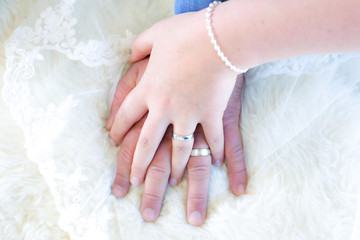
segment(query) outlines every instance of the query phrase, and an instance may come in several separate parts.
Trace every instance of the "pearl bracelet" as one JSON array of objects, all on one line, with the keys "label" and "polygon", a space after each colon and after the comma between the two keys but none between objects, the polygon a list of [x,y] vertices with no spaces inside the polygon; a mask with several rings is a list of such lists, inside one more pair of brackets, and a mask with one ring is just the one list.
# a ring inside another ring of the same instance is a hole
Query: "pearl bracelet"
[{"label": "pearl bracelet", "polygon": [[212,44],[217,54],[225,64],[225,65],[238,74],[244,73],[249,69],[241,69],[233,65],[224,54],[221,50],[220,47],[217,42],[212,28],[211,19],[213,10],[217,5],[221,3],[220,1],[212,1],[214,2],[210,3],[207,9],[206,18],[206,26],[208,30],[208,34],[210,38]]}]

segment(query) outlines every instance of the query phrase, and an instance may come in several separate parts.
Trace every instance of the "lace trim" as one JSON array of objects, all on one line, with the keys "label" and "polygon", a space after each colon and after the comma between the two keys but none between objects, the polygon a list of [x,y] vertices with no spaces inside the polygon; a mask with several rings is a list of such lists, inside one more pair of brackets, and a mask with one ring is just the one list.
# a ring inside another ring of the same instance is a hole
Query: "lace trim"
[{"label": "lace trim", "polygon": [[[110,35],[106,41],[90,40],[86,42],[79,42],[76,38],[76,32],[74,27],[77,23],[77,19],[73,17],[75,0],[63,0],[57,5],[41,12],[40,17],[36,22],[34,27],[23,26],[16,29],[6,44],[6,70],[4,79],[3,98],[9,107],[14,118],[24,131],[29,158],[39,164],[39,168],[55,197],[57,207],[61,213],[60,226],[76,239],[82,238],[85,233],[88,239],[107,239],[107,220],[111,220],[111,215],[107,207],[92,206],[93,203],[101,204],[109,194],[111,189],[103,189],[102,186],[110,186],[114,174],[107,162],[102,165],[104,169],[108,169],[100,176],[97,186],[88,186],[98,194],[88,196],[83,190],[88,183],[86,175],[83,173],[84,169],[77,168],[69,172],[65,171],[60,159],[54,158],[54,140],[63,130],[70,116],[71,110],[79,106],[79,100],[73,95],[69,95],[66,100],[58,104],[50,103],[45,107],[40,107],[31,102],[31,80],[36,72],[34,65],[36,61],[45,60],[41,51],[52,50],[63,54],[72,60],[79,61],[85,65],[91,67],[125,65],[133,37],[131,33],[127,31],[124,39],[118,35]],[[83,209],[92,209],[88,212]]]},{"label": "lace trim", "polygon": [[264,64],[249,70],[247,73],[250,79],[254,79],[258,77],[256,76],[261,76],[261,78],[266,78],[270,76],[283,75],[294,77],[298,76],[304,71],[310,74],[314,73],[318,73],[324,71],[328,71],[329,67],[333,67],[332,63],[337,63],[344,62],[351,58],[358,55],[358,53],[332,53],[330,54],[322,54],[310,55],[293,58],[285,59]]}]

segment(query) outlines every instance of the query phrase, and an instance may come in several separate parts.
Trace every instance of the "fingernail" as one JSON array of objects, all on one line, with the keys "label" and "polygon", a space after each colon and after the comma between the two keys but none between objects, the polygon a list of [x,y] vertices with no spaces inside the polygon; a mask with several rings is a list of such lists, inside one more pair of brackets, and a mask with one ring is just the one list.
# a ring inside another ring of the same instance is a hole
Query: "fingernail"
[{"label": "fingernail", "polygon": [[216,160],[215,159],[214,164],[219,167],[222,165],[222,161],[220,160]]},{"label": "fingernail", "polygon": [[110,124],[109,120],[107,121],[105,126],[107,130],[110,130]]},{"label": "fingernail", "polygon": [[118,185],[113,184],[112,187],[112,191],[113,195],[114,195],[118,198],[120,198],[124,196],[125,196],[126,192],[125,189]]},{"label": "fingernail", "polygon": [[140,180],[139,179],[135,177],[131,177],[131,181],[130,179],[131,184],[136,185],[136,186],[140,184]]},{"label": "fingernail", "polygon": [[193,225],[201,225],[202,223],[201,213],[197,211],[195,211],[191,213],[189,217],[189,223]]},{"label": "fingernail", "polygon": [[110,143],[114,146],[116,146],[115,142],[110,138]]},{"label": "fingernail", "polygon": [[245,192],[245,186],[242,184],[240,184],[238,185],[236,191],[237,189],[237,194],[240,195],[244,194]]},{"label": "fingernail", "polygon": [[173,178],[170,178],[169,182],[171,186],[175,186],[177,183],[177,179]]},{"label": "fingernail", "polygon": [[153,209],[149,208],[145,208],[142,215],[143,215],[143,219],[146,221],[151,222],[155,220],[155,211]]}]

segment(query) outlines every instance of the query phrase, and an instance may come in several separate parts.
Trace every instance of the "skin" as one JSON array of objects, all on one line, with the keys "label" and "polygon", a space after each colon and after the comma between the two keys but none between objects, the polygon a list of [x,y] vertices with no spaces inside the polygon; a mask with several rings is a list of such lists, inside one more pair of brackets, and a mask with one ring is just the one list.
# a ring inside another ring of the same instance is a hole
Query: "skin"
[{"label": "skin", "polygon": [[[163,20],[145,31],[134,40],[130,60],[133,64],[151,55],[140,81],[127,95],[120,104],[119,109],[109,124],[111,128],[110,136],[115,144],[120,144],[133,125],[147,115],[138,138],[131,165],[130,182],[135,185],[141,184],[168,127],[172,124],[174,132],[180,135],[188,135],[193,133],[198,125],[201,124],[206,141],[211,149],[213,161],[220,165],[223,159],[226,141],[224,135],[227,126],[223,121],[224,113],[235,85],[236,75],[221,62],[210,42],[205,25],[205,11],[201,11],[177,15]],[[296,1],[274,0],[259,0],[243,1],[231,0],[217,6],[212,17],[213,29],[217,40],[225,55],[240,68],[250,68],[274,60],[309,54],[329,52],[360,51],[360,13],[360,0],[310,0]],[[180,182],[188,160],[194,141],[181,142],[172,140],[170,183],[174,185]]]},{"label": "skin", "polygon": [[[230,188],[235,195],[240,195],[245,193],[247,181],[246,171],[239,125],[241,106],[241,97],[243,82],[243,76],[239,75],[237,79],[236,84],[223,118],[225,142],[225,153],[229,174]],[[170,126],[166,132],[147,171],[140,210],[145,221],[151,222],[156,220],[159,216],[162,203],[165,193],[170,174],[172,144],[172,129]],[[187,218],[190,224],[198,226],[205,221],[207,205],[207,198],[209,182],[211,162],[211,156],[204,157],[190,157],[187,166],[188,187],[187,202]],[[146,116],[145,116],[131,128],[124,138],[121,149],[118,154],[117,174],[112,187],[113,194],[118,197],[123,197],[128,193],[130,186],[130,174],[131,166],[135,150]],[[111,130],[111,123],[122,101],[127,95],[139,82],[148,64],[147,58],[132,65],[128,71],[119,82],[115,94],[107,127]],[[194,148],[206,148],[208,147],[201,125],[196,128],[195,135]]]},{"label": "skin", "polygon": [[[133,42],[130,62],[137,62],[150,54],[150,59],[141,81],[127,96],[122,103],[114,119],[110,135],[115,144],[120,144],[131,127],[148,112],[148,116],[145,121],[135,150],[130,177],[132,184],[137,185],[142,183],[148,167],[151,162],[168,126],[172,124],[174,133],[181,135],[193,134],[197,125],[201,124],[207,142],[211,150],[214,162],[220,165],[224,155],[224,139],[222,117],[235,84],[236,75],[222,63],[211,45],[204,22],[205,10],[172,16],[157,23],[138,36]],[[358,29],[360,22],[359,12],[360,2],[356,0],[324,0],[286,1],[282,0],[254,1],[233,1],[223,3],[216,7],[212,19],[215,35],[226,56],[242,68],[250,68],[269,61],[313,53],[359,50],[360,31]],[[193,141],[180,142],[173,139],[170,183],[175,186],[181,179],[193,145]]]}]

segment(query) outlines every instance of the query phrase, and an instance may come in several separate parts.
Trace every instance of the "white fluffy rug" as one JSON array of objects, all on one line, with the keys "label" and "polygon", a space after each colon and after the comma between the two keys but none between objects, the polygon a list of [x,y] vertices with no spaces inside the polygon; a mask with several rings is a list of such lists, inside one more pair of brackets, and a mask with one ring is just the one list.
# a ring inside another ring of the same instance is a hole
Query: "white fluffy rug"
[{"label": "white fluffy rug", "polygon": [[123,71],[133,36],[160,19],[172,14],[172,2],[164,0],[94,0],[90,1],[54,0],[41,1],[1,0],[0,5],[0,39],[3,46],[0,50],[0,73],[5,78],[0,84],[6,104],[0,100],[0,239],[247,239],[359,239],[360,221],[355,219],[360,190],[360,54],[355,53],[309,56],[266,64],[249,71],[246,76],[241,125],[249,179],[247,194],[235,198],[230,191],[225,167],[212,169],[207,218],[204,226],[196,227],[187,224],[185,218],[186,184],[185,179],[179,186],[168,189],[160,217],[155,223],[144,223],[139,212],[142,187],[132,187],[128,196],[119,200],[110,194],[110,185],[114,176],[117,149],[111,146],[104,126],[108,112],[111,90]]}]

